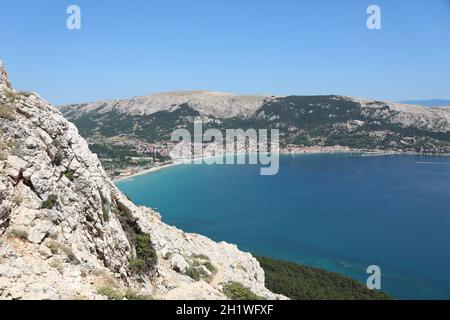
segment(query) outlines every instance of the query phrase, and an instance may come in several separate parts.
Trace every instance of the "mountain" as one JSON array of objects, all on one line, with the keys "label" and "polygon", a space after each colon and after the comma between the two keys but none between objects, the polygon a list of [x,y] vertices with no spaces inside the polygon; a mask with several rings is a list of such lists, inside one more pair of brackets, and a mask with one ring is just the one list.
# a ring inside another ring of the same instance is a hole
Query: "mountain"
[{"label": "mountain", "polygon": [[433,99],[429,100],[409,100],[401,102],[402,103],[414,105],[416,105],[428,107],[450,107],[450,100],[438,99]]},{"label": "mountain", "polygon": [[192,130],[194,119],[202,119],[205,128],[216,128],[223,131],[227,129],[270,128],[280,130],[282,146],[294,145],[313,146],[344,146],[352,148],[375,150],[390,150],[402,152],[415,152],[445,154],[450,153],[450,109],[431,109],[413,105],[339,96],[241,96],[229,94],[203,91],[186,92],[164,93],[129,99],[68,105],[61,108],[62,113],[79,127],[80,132],[95,148],[102,149],[105,154],[114,155],[115,144],[119,141],[122,147],[127,146],[129,152],[137,151],[135,146],[140,143],[153,144],[170,140],[170,134],[177,128],[184,127]]},{"label": "mountain", "polygon": [[76,127],[64,118],[60,112],[34,93],[15,91],[9,82],[5,68],[0,67],[0,299],[143,299],[149,297],[163,299],[226,299],[226,294],[223,288],[238,283],[240,287],[257,296],[272,299],[283,299],[283,296],[274,294],[264,287],[264,273],[257,260],[248,253],[240,252],[236,246],[222,242],[218,243],[199,235],[186,233],[163,223],[158,213],[152,209],[136,206],[123,195],[109,179],[96,155],[91,153],[85,140],[79,135]]}]

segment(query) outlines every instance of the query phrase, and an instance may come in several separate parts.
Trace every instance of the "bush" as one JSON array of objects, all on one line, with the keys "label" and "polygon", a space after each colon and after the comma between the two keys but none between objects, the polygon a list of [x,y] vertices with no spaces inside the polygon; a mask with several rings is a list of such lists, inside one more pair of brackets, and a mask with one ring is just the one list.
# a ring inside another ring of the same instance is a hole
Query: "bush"
[{"label": "bush", "polygon": [[12,121],[16,119],[16,117],[13,111],[6,105],[0,105],[0,117],[8,120]]},{"label": "bush", "polygon": [[110,300],[124,300],[122,299],[131,300],[152,300],[152,296],[142,294],[132,289],[128,288],[123,292],[121,290],[114,286],[109,284],[105,284],[97,289],[97,293],[101,295],[105,296]]},{"label": "bush", "polygon": [[[147,273],[153,271],[156,266],[157,262],[157,255],[155,250],[154,250],[150,235],[146,234],[140,234],[136,235],[135,242],[135,247],[136,251],[137,259],[135,259],[135,267],[137,266],[139,267],[135,270],[138,273]],[[140,261],[137,265],[136,261]]]},{"label": "bush", "polygon": [[142,294],[132,289],[128,288],[129,289],[126,289],[124,294],[124,298],[128,300],[153,300],[153,298],[151,296]]},{"label": "bush", "polygon": [[[185,273],[187,275],[193,279],[197,281],[203,279],[208,282],[210,282],[214,276],[218,271],[218,270],[210,261],[208,256],[204,255],[192,255],[191,258],[193,260],[190,266]],[[211,272],[208,274],[202,267],[204,267]]]},{"label": "bush", "polygon": [[186,270],[185,274],[191,278],[196,281],[200,281],[203,277],[202,273],[196,268],[191,266]]},{"label": "bush", "polygon": [[97,289],[97,293],[101,295],[105,296],[109,299],[107,300],[122,300],[124,299],[124,295],[117,289],[112,286],[108,285],[104,285]]},{"label": "bush", "polygon": [[51,241],[45,245],[51,250],[52,254],[57,254],[59,252],[60,244],[55,241]]},{"label": "bush", "polygon": [[252,292],[252,291],[241,284],[237,282],[229,282],[223,286],[223,292],[229,299],[234,300],[265,300],[264,298],[259,296]]},{"label": "bush", "polygon": [[13,236],[19,239],[23,240],[27,240],[28,238],[28,232],[22,229],[12,229],[10,233]]},{"label": "bush", "polygon": [[53,163],[56,165],[60,165],[64,159],[65,157],[64,152],[60,149],[58,150],[57,151],[53,160]]},{"label": "bush", "polygon": [[58,200],[58,196],[54,194],[52,194],[48,196],[47,200],[44,201],[41,206],[41,209],[53,209],[55,205],[56,205]]},{"label": "bush", "polygon": [[72,171],[68,171],[63,174],[68,178],[69,181],[73,182],[74,180],[74,172]]},{"label": "bush", "polygon": [[105,222],[109,221],[109,203],[108,199],[104,196],[100,189],[99,190],[98,189],[99,193],[101,199],[102,209],[103,218]]},{"label": "bush", "polygon": [[74,263],[75,264],[79,262],[71,248],[63,245],[59,245],[59,249],[66,255],[70,262]]},{"label": "bush", "polygon": [[131,272],[140,275],[148,275],[154,272],[158,261],[158,257],[152,243],[150,235],[142,232],[137,222],[133,217],[126,214],[119,206],[116,211],[118,211],[118,218],[128,240],[135,250],[136,256],[128,262]]},{"label": "bush", "polygon": [[145,270],[145,265],[146,267],[145,261],[141,259],[134,258],[129,261],[129,267],[132,273],[133,273],[137,274],[142,273],[143,270]]},{"label": "bush", "polygon": [[102,205],[102,212],[104,221],[107,222],[109,221],[109,209],[107,205]]},{"label": "bush", "polygon": [[201,264],[206,267],[212,274],[216,274],[218,271],[216,267],[209,261],[207,261]]}]

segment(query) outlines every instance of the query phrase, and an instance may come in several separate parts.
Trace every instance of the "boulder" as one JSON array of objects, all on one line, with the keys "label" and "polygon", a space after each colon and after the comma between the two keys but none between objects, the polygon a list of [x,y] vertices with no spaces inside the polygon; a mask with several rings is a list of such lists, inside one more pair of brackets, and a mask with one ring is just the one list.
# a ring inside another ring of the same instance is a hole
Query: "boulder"
[{"label": "boulder", "polygon": [[175,272],[183,273],[188,269],[189,265],[184,258],[184,257],[177,253],[176,252],[170,259],[170,264],[173,270],[177,271]]}]

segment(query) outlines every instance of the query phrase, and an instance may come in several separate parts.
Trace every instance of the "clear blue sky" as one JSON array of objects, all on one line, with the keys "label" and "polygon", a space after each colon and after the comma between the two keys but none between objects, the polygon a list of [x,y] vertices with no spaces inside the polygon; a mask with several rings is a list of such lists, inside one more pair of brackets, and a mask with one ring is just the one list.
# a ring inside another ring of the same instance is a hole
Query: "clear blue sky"
[{"label": "clear blue sky", "polygon": [[[450,99],[450,0],[375,0],[371,1],[359,0],[277,0],[110,0],[0,0],[0,59],[5,61],[12,80],[17,88],[36,91],[55,104],[89,101],[108,98],[121,98],[163,91],[201,89],[241,93],[308,94],[338,94],[394,100],[439,98]],[[80,5],[82,12],[82,28],[79,32],[66,29],[66,8],[71,4]],[[382,30],[369,31],[366,27],[366,10],[369,4],[378,4],[382,10]]]}]

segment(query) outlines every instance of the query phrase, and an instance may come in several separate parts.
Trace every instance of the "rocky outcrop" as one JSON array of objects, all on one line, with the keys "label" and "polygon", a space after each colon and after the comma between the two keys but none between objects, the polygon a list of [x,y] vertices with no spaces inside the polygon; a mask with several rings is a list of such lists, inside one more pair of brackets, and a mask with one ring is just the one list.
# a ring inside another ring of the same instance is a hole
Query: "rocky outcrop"
[{"label": "rocky outcrop", "polygon": [[0,87],[2,86],[7,88],[11,88],[11,84],[9,80],[8,74],[6,70],[3,65],[3,63],[4,62],[0,61]]},{"label": "rocky outcrop", "polygon": [[[221,286],[228,281],[238,281],[260,295],[269,298],[283,298],[272,293],[264,287],[264,274],[257,261],[250,254],[239,251],[236,246],[224,243],[216,243],[199,235],[185,233],[162,222],[158,213],[151,209],[135,206],[112,184],[102,167],[96,155],[91,153],[86,142],[79,134],[75,126],[66,120],[60,112],[34,93],[19,92],[12,90],[5,69],[1,67],[0,105],[0,299],[106,299],[105,290],[98,289],[107,286],[112,286],[118,291],[132,290],[158,298],[172,298],[225,299]],[[190,275],[193,270],[202,277],[194,280]],[[149,247],[143,253],[140,242],[144,241]],[[151,256],[151,269],[146,259]],[[140,264],[145,261],[145,270]]]}]

